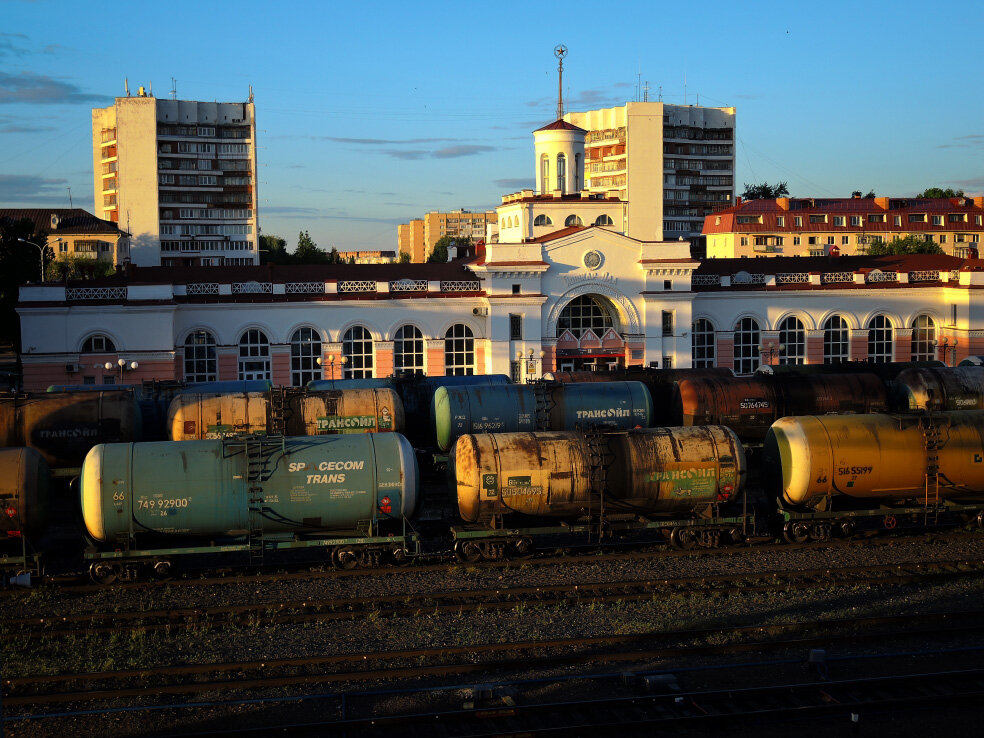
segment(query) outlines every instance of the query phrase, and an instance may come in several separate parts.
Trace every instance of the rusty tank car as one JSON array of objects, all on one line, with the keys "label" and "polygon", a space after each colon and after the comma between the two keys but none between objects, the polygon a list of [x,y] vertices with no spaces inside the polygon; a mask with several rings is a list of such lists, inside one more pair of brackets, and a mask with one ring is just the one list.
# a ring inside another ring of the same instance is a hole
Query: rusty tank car
[{"label": "rusty tank car", "polygon": [[0,517],[0,543],[18,541],[22,536],[37,537],[43,532],[47,521],[50,502],[49,468],[42,455],[33,448],[0,448]]},{"label": "rusty tank car", "polygon": [[88,450],[99,443],[136,441],[142,439],[142,417],[138,403],[132,390],[52,393],[0,396],[0,447],[30,447],[40,452],[51,469],[65,473],[80,468]]},{"label": "rusty tank car", "polygon": [[928,367],[908,369],[900,373],[893,382],[897,406],[900,411],[917,411],[976,410],[984,409],[984,366],[963,365],[956,367]]}]

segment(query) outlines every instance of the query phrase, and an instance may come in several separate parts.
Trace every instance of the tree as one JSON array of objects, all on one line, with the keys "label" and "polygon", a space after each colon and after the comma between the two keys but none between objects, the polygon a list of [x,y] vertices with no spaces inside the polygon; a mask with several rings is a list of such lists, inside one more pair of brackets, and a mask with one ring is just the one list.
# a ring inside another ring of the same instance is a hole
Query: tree
[{"label": "tree", "polygon": [[[43,231],[34,232],[34,222],[29,219],[13,220],[9,218],[0,218],[0,343],[11,343],[19,347],[20,337],[19,319],[14,309],[19,297],[19,286],[28,282],[37,282],[41,275],[41,251],[33,243],[43,247],[44,253],[44,265],[48,265],[55,255],[47,244],[47,233]],[[23,239],[32,243],[24,243],[17,239]]]},{"label": "tree", "polygon": [[409,252],[403,251],[399,251],[399,263],[403,264],[411,262],[412,258]]},{"label": "tree", "polygon": [[746,201],[760,199],[774,199],[781,197],[788,196],[789,192],[787,182],[782,181],[774,185],[770,185],[766,182],[756,185],[751,185],[745,183],[745,189],[742,195],[742,199]]},{"label": "tree", "polygon": [[[332,263],[329,259],[329,255],[317,246],[311,238],[307,230],[299,232],[298,239],[298,243],[294,253],[294,262],[297,264],[315,264]],[[333,248],[331,253],[336,253]]]},{"label": "tree", "polygon": [[861,190],[856,190],[852,192],[852,198],[857,198],[874,199],[876,196],[874,190],[869,190],[867,194],[863,195],[862,194]]},{"label": "tree", "polygon": [[963,190],[954,190],[950,188],[943,189],[938,187],[931,187],[916,195],[917,198],[940,199],[957,197],[961,197],[965,194]]},{"label": "tree", "polygon": [[333,246],[327,256],[327,263],[332,264],[340,264],[344,262],[343,258],[335,247]]},{"label": "tree", "polygon": [[261,235],[259,237],[259,243],[261,263],[280,264],[289,264],[293,262],[293,258],[286,248],[287,244],[286,239],[273,235]]},{"label": "tree", "polygon": [[940,254],[944,253],[941,247],[932,241],[911,235],[902,238],[896,237],[889,243],[879,242],[871,245],[868,253],[875,256],[888,255],[933,254]]},{"label": "tree", "polygon": [[47,273],[49,279],[58,280],[84,280],[95,279],[112,275],[116,271],[112,262],[78,256],[70,256],[57,258],[48,266]]},{"label": "tree", "polygon": [[436,242],[434,248],[428,257],[426,262],[433,263],[445,263],[448,261],[449,247],[464,248],[471,246],[471,240],[467,237],[462,237],[445,235]]}]

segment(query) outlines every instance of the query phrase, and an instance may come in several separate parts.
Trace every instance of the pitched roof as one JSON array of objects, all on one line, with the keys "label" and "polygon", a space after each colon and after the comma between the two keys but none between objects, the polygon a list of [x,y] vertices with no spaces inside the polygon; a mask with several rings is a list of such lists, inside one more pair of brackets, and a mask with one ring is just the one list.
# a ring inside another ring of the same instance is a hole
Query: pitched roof
[{"label": "pitched roof", "polygon": [[551,123],[538,129],[534,132],[553,130],[565,130],[588,133],[588,131],[561,119],[559,119]]},{"label": "pitched roof", "polygon": [[[101,219],[82,209],[47,208],[43,209],[28,209],[9,208],[0,210],[0,220],[7,221],[11,223],[26,219],[33,223],[35,233],[43,232],[53,236],[60,233],[83,234],[101,234],[117,236],[125,232],[120,229],[116,223]],[[51,225],[51,215],[58,215],[58,227],[53,229]]]},{"label": "pitched roof", "polygon": [[832,272],[857,272],[865,270],[877,270],[893,272],[926,271],[947,271],[958,270],[965,266],[978,266],[982,262],[941,254],[916,254],[910,255],[876,256],[842,256],[838,257],[824,256],[813,257],[801,256],[775,256],[767,258],[711,258],[702,260],[694,275],[731,275],[742,271],[753,274],[815,273]]}]

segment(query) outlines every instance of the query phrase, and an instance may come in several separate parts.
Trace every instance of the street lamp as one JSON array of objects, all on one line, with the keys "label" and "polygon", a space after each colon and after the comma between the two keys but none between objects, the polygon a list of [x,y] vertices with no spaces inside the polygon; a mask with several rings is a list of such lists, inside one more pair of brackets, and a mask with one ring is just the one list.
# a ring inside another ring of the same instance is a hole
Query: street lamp
[{"label": "street lamp", "polygon": [[[334,367],[336,358],[334,354],[329,354],[327,358],[330,368],[330,378],[333,384],[334,380]],[[342,371],[344,371],[344,367],[348,362],[348,358],[344,356],[339,357],[339,362]],[[321,362],[319,358],[319,365]]]},{"label": "street lamp", "polygon": [[534,351],[531,347],[528,354],[524,356],[522,349],[517,350],[517,361],[521,362],[526,361],[527,363],[527,374],[532,375],[536,373],[536,362],[541,362],[541,367],[543,358],[545,355],[545,351],[541,350],[538,357],[534,355]]},{"label": "street lamp", "polygon": [[777,343],[776,341],[769,341],[771,342],[761,344],[757,347],[760,354],[768,353],[769,357],[768,365],[772,365],[774,358],[785,350],[785,345],[781,343]]},{"label": "street lamp", "polygon": [[942,357],[944,364],[947,365],[947,351],[951,350],[951,366],[956,364],[955,358],[956,350],[958,343],[958,338],[945,336],[941,339],[933,339],[932,343],[934,347],[941,349]]},{"label": "street lamp", "polygon": [[[120,378],[119,384],[123,384],[124,374],[125,370],[136,370],[139,366],[138,362],[132,361],[127,363],[126,359],[120,358],[116,361],[119,368]],[[114,370],[114,366],[112,362],[106,362],[103,366],[108,371]]]},{"label": "street lamp", "polygon": [[45,247],[22,238],[17,238],[18,241],[34,246],[39,249],[40,261],[40,268],[41,282],[43,283],[45,280],[44,255]]}]

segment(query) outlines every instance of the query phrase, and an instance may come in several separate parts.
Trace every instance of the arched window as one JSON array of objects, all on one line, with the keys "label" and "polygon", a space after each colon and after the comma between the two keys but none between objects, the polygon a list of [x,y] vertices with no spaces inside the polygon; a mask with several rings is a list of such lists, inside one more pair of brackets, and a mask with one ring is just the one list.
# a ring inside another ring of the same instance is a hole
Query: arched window
[{"label": "arched window", "polygon": [[583,226],[583,221],[578,215],[572,214],[566,218],[565,223],[565,227],[579,226]]},{"label": "arched window", "polygon": [[912,324],[911,355],[911,361],[931,361],[935,359],[936,348],[935,344],[936,336],[936,329],[934,320],[928,314],[917,315]]},{"label": "arched window", "polygon": [[265,333],[258,329],[250,329],[241,335],[239,342],[238,380],[271,380],[270,349],[269,340]]},{"label": "arched window", "polygon": [[316,331],[309,327],[301,327],[294,332],[290,338],[291,354],[291,385],[301,387],[306,386],[309,381],[323,379],[322,365],[318,362],[322,355],[322,345],[320,337]]},{"label": "arched window", "polygon": [[549,226],[553,225],[551,220],[548,216],[544,214],[539,214],[534,220],[533,226]]},{"label": "arched window", "polygon": [[846,320],[838,315],[831,315],[824,323],[822,327],[824,334],[824,355],[823,360],[825,364],[831,364],[849,361],[850,346],[849,337],[849,330]]},{"label": "arched window", "polygon": [[877,315],[868,322],[868,361],[875,363],[887,363],[893,361],[893,329],[891,323],[885,315]]},{"label": "arched window", "polygon": [[550,180],[550,176],[549,157],[545,154],[541,156],[541,195],[551,191],[550,190],[549,182]]},{"label": "arched window", "polygon": [[574,185],[573,192],[580,192],[581,188],[580,167],[581,169],[581,154],[576,152],[574,159],[574,168],[573,172],[574,178]]},{"label": "arched window", "polygon": [[557,336],[562,335],[565,330],[569,330],[578,340],[588,329],[592,330],[600,338],[608,328],[614,328],[614,321],[607,305],[599,298],[589,295],[583,295],[575,298],[563,308],[558,320]]},{"label": "arched window", "polygon": [[466,324],[455,324],[448,329],[445,338],[445,374],[449,376],[454,375],[473,375],[475,360],[474,353],[474,338],[471,330]]},{"label": "arched window", "polygon": [[760,338],[760,329],[758,323],[753,318],[747,317],[741,319],[736,325],[734,331],[734,362],[733,367],[736,374],[752,374],[759,368],[761,361],[761,355],[759,350]]},{"label": "arched window", "polygon": [[615,224],[612,219],[608,214],[603,214],[595,218],[594,225],[599,226],[610,226]]},{"label": "arched window", "polygon": [[791,316],[784,319],[779,327],[779,342],[782,347],[779,353],[779,365],[805,364],[806,352],[805,331],[802,323],[798,318]]},{"label": "arched window", "polygon": [[184,378],[186,382],[208,382],[217,380],[217,357],[216,340],[210,332],[205,330],[197,330],[188,335],[184,344]]},{"label": "arched window", "polygon": [[564,154],[559,153],[556,160],[557,170],[557,189],[565,192],[566,178],[566,158]]},{"label": "arched window", "polygon": [[103,334],[93,334],[86,338],[83,343],[81,349],[81,353],[111,353],[117,350],[114,342],[107,336]]},{"label": "arched window", "polygon": [[702,318],[692,323],[692,367],[697,368],[711,368],[715,366],[716,344],[716,336],[714,328],[710,321]]},{"label": "arched window", "polygon": [[347,330],[343,337],[342,348],[342,355],[345,359],[343,374],[343,378],[371,378],[373,374],[373,344],[372,337],[368,330],[362,326],[354,326]]},{"label": "arched window", "polygon": [[411,372],[424,373],[425,369],[424,358],[424,340],[421,331],[413,325],[404,325],[399,328],[395,335],[394,342],[394,372]]}]

